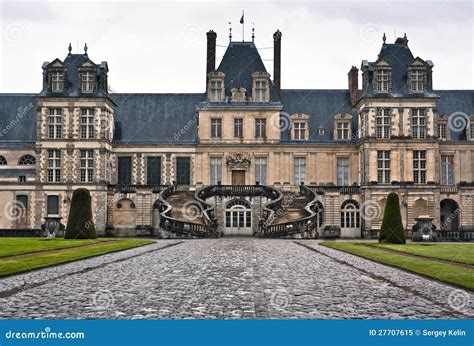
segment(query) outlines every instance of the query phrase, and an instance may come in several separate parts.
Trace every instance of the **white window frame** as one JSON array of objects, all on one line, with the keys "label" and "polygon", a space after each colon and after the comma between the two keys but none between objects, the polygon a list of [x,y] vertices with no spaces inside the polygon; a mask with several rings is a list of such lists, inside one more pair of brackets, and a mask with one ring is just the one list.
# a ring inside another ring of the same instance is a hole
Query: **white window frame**
[{"label": "white window frame", "polygon": [[375,124],[376,138],[379,139],[390,139],[391,135],[391,118],[390,109],[388,108],[378,108],[376,111],[375,120]]},{"label": "white window frame", "polygon": [[255,118],[255,137],[258,138],[266,138],[266,119],[261,118],[257,118],[256,120]]},{"label": "white window frame", "polygon": [[61,178],[61,151],[58,149],[48,149],[47,170],[47,178],[48,182],[60,182]]},{"label": "white window frame", "polygon": [[379,92],[390,92],[391,90],[391,68],[387,67],[377,67],[375,72],[376,80],[376,91]]},{"label": "white window frame", "polygon": [[350,166],[349,157],[338,157],[337,160],[337,185],[340,186],[348,186],[350,177],[349,176]]},{"label": "white window frame", "polygon": [[91,71],[84,71],[82,72],[81,73],[81,92],[86,93],[90,93],[94,92],[95,84],[95,73]]},{"label": "white window frame", "polygon": [[336,124],[336,129],[337,139],[340,140],[349,140],[350,138],[350,122],[348,121],[337,121]]},{"label": "white window frame", "polygon": [[426,109],[422,108],[412,108],[411,121],[412,138],[415,139],[426,139],[427,125],[427,120]]},{"label": "white window frame", "polygon": [[306,177],[306,157],[294,157],[294,185],[299,185],[303,182],[304,184]]},{"label": "white window frame", "polygon": [[260,185],[266,185],[267,183],[267,158],[265,157],[256,157],[255,160],[255,182],[259,182]]},{"label": "white window frame", "polygon": [[49,108],[48,121],[48,138],[51,139],[61,139],[62,137],[62,121],[63,117],[61,108]]},{"label": "white window frame", "polygon": [[391,181],[391,165],[390,167],[391,162],[390,159],[391,155],[391,151],[389,150],[378,150],[377,153],[377,182],[381,184],[389,184]]},{"label": "white window frame", "polygon": [[414,150],[413,153],[413,180],[415,184],[426,184],[426,176],[427,172],[426,165],[427,161],[426,160],[426,150]]},{"label": "white window frame", "polygon": [[265,80],[256,80],[255,83],[255,93],[254,102],[267,102],[267,81]]},{"label": "white window frame", "polygon": [[211,138],[222,138],[222,119],[220,118],[211,118]]},{"label": "white window frame", "polygon": [[91,149],[82,149],[84,150],[80,150],[80,182],[82,182],[89,183],[94,181],[94,151]]},{"label": "white window frame", "polygon": [[237,138],[243,138],[243,118],[234,118],[234,137]]},{"label": "white window frame", "polygon": [[211,79],[210,82],[210,101],[213,102],[222,102],[222,89],[223,81],[221,80]]},{"label": "white window frame", "polygon": [[95,128],[94,124],[95,118],[95,109],[91,108],[82,108],[81,111],[80,123],[81,133],[81,139],[94,139],[95,137]]},{"label": "white window frame", "polygon": [[222,158],[220,157],[211,157],[210,160],[210,185],[216,185],[220,182],[222,182]]},{"label": "white window frame", "polygon": [[62,92],[64,88],[64,72],[57,71],[53,71],[52,73],[51,71],[51,88],[52,92]]},{"label": "white window frame", "polygon": [[411,68],[410,71],[410,90],[413,92],[424,92],[426,89],[426,69],[417,67],[418,68]]},{"label": "white window frame", "polygon": [[294,140],[305,140],[306,138],[306,121],[302,121],[300,120],[298,121],[294,121],[293,127],[294,135]]},{"label": "white window frame", "polygon": [[444,123],[438,123],[438,139],[443,140],[447,140],[447,133],[448,129],[447,124],[443,122]]},{"label": "white window frame", "polygon": [[454,183],[454,155],[449,155],[441,154],[441,185],[453,185]]}]

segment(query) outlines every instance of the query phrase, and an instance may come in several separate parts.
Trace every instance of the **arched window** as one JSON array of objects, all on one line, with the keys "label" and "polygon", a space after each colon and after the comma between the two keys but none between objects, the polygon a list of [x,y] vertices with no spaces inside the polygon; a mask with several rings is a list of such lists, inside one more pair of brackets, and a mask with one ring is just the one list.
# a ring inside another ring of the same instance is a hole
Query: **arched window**
[{"label": "arched window", "polygon": [[356,201],[352,200],[347,200],[342,204],[341,209],[341,229],[356,229],[360,228],[360,214],[359,205]]},{"label": "arched window", "polygon": [[18,165],[35,165],[35,157],[31,155],[28,154],[26,155],[21,156],[18,162]]},{"label": "arched window", "polygon": [[5,157],[0,155],[0,165],[7,165],[7,161]]},{"label": "arched window", "polygon": [[251,228],[252,224],[252,215],[251,204],[247,201],[243,199],[233,199],[227,203],[225,213],[226,217],[225,224],[227,228]]}]

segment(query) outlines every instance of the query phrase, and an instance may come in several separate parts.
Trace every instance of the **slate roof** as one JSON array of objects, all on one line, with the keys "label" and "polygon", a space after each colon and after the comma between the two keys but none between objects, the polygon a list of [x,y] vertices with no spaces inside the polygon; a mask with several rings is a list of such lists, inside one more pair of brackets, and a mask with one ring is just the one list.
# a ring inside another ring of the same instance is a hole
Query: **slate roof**
[{"label": "slate roof", "polygon": [[[333,132],[335,120],[334,116],[341,113],[346,113],[352,115],[352,128],[354,133],[357,133],[357,123],[358,119],[357,115],[353,113],[349,91],[344,89],[338,90],[288,90],[282,89],[281,94],[283,109],[282,117],[288,117],[297,113],[302,113],[309,116],[308,122],[310,138],[309,142],[331,142],[333,139]],[[282,119],[281,124],[282,131],[281,142],[290,142],[290,127],[284,124],[288,124],[288,119]],[[319,128],[324,128],[324,134],[319,135]],[[299,143],[294,140],[293,143]],[[306,143],[306,141],[301,142]]]},{"label": "slate roof", "polygon": [[197,143],[197,127],[196,106],[203,96],[203,93],[195,94],[118,94],[109,94],[109,96],[117,105],[115,113],[115,124],[114,143],[137,143],[164,144],[168,143],[173,144],[190,144]]},{"label": "slate roof", "polygon": [[36,140],[36,94],[0,94],[0,143],[4,144],[11,143],[34,143]]},{"label": "slate roof", "polygon": [[[253,42],[242,42],[232,41],[229,44],[217,70],[225,74],[224,82],[225,86],[225,95],[230,96],[230,90],[235,87],[242,87],[247,90],[246,95],[251,97],[252,93],[252,74],[256,72],[267,72],[267,71],[256,46]],[[277,101],[277,98],[273,83],[270,85],[270,101]]]},{"label": "slate roof", "polygon": [[[90,59],[87,54],[75,54],[69,53],[63,62],[66,66],[67,74],[67,88],[61,93],[54,93],[49,90],[47,85],[44,85],[40,96],[52,96],[75,97],[81,96],[82,97],[106,97],[109,91],[104,90],[100,82],[101,73],[106,73],[108,70],[107,62],[103,62],[100,64],[96,64],[96,79],[97,89],[92,93],[80,93],[79,88],[79,74],[78,69],[81,64]],[[49,63],[45,62],[43,65],[43,70],[48,67]]]},{"label": "slate roof", "polygon": [[[458,117],[465,117],[465,115],[470,116],[474,115],[474,90],[437,90],[435,91],[440,97],[438,104],[438,112],[439,116],[449,118],[450,114],[457,118]],[[450,132],[450,139],[455,141],[458,140],[466,140],[467,135],[465,131],[461,131],[457,132],[452,130]]]},{"label": "slate roof", "polygon": [[[416,60],[407,44],[408,43],[394,43],[392,44],[384,43],[380,51],[376,62],[372,62],[362,61],[362,69],[367,66],[369,73],[369,81],[367,90],[364,93],[365,96],[390,97],[437,97],[430,88],[431,83],[427,83],[427,91],[424,93],[413,93],[409,91],[407,82],[408,78],[408,67]],[[392,70],[392,88],[390,93],[375,93],[374,90],[374,72],[373,74],[375,63],[380,60],[388,61]],[[432,61],[426,61],[426,65],[432,65]]]}]

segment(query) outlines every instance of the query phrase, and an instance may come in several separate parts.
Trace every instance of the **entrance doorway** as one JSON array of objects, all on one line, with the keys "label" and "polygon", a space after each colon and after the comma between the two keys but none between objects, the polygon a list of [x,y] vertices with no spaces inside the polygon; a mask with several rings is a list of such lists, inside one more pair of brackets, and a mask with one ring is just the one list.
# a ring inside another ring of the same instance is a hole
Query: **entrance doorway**
[{"label": "entrance doorway", "polygon": [[361,235],[360,216],[359,205],[356,201],[352,200],[348,200],[343,203],[341,207],[341,237],[350,237],[354,238],[362,236]]},{"label": "entrance doorway", "polygon": [[228,202],[225,208],[225,224],[224,235],[253,235],[252,226],[252,211],[251,204],[247,201],[243,199],[235,199]]},{"label": "entrance doorway", "polygon": [[443,199],[440,204],[440,222],[442,230],[451,231],[458,231],[460,222],[459,223],[460,209],[457,202],[451,199]]},{"label": "entrance doorway", "polygon": [[233,170],[232,173],[232,185],[245,185],[245,171],[243,170]]}]

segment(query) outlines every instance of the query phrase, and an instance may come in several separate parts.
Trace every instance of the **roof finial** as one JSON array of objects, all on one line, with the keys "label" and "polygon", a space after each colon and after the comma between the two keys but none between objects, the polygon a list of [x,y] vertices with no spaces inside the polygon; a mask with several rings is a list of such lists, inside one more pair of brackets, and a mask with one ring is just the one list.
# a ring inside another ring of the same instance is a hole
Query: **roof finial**
[{"label": "roof finial", "polygon": [[252,42],[254,42],[255,37],[255,33],[254,22],[252,24]]},{"label": "roof finial", "polygon": [[383,36],[383,42],[385,45],[386,39],[386,35],[384,31]]},{"label": "roof finial", "polygon": [[72,46],[70,42],[68,48],[69,54],[71,54],[72,48]]},{"label": "roof finial", "polygon": [[231,43],[232,39],[232,29],[231,22],[227,23],[229,24],[229,40]]},{"label": "roof finial", "polygon": [[87,43],[85,43],[84,48],[84,52],[87,56],[88,46],[87,48]]}]

